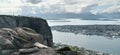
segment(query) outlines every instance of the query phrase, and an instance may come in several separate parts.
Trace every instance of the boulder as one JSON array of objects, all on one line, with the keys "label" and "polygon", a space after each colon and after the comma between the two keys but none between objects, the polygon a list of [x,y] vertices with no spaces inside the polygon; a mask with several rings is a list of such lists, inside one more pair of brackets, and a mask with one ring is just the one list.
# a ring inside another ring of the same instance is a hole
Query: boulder
[{"label": "boulder", "polygon": [[[9,49],[12,45],[13,46],[15,47],[19,48],[17,47],[22,48],[27,48],[31,47],[37,42],[43,44],[44,44],[43,36],[39,34],[33,30],[29,28],[23,27],[19,27],[11,29],[9,28],[1,28],[0,31],[0,45],[2,48],[2,49],[6,48],[7,45]],[[10,47],[9,46],[10,44]],[[5,46],[5,47],[4,48],[4,46]]]},{"label": "boulder", "polygon": [[19,55],[57,55],[56,51],[52,48],[33,48],[31,49],[23,49],[25,50],[22,49],[19,53]]},{"label": "boulder", "polygon": [[52,48],[45,45],[44,46],[43,36],[40,34],[39,34],[35,31],[29,28],[25,27],[19,27],[15,28],[0,28],[0,55],[58,55],[58,53],[56,53],[56,51]]}]

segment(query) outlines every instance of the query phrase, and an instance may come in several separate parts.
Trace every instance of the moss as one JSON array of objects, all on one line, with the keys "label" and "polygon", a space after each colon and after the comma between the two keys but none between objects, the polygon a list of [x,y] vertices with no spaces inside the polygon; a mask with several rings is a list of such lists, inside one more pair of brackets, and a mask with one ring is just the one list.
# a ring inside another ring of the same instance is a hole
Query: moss
[{"label": "moss", "polygon": [[80,49],[76,46],[70,46],[68,47],[72,50],[70,51],[78,51]]},{"label": "moss", "polygon": [[69,47],[71,52],[76,52],[77,54],[78,55],[99,55],[100,52],[102,55],[111,55],[108,53],[103,53],[98,51],[90,50],[87,49],[83,47],[72,46],[59,43],[56,44],[54,44],[54,46],[57,50],[58,47],[60,49],[65,47]]}]

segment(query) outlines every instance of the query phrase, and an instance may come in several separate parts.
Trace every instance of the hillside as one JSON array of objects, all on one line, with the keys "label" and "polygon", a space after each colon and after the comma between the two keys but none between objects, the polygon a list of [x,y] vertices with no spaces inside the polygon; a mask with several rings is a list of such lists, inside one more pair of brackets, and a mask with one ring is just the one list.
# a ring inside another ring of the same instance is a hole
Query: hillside
[{"label": "hillside", "polygon": [[56,26],[50,27],[53,29],[51,30],[56,30],[62,32],[68,32],[76,34],[80,34],[91,35],[96,35],[103,36],[107,38],[113,39],[114,38],[120,38],[120,25],[65,25],[61,26]]}]

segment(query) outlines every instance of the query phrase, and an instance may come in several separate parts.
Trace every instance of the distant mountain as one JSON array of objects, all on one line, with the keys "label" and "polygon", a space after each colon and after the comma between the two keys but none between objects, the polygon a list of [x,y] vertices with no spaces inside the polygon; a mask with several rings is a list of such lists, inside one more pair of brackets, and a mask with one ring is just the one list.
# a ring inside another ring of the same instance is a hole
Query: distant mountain
[{"label": "distant mountain", "polygon": [[120,18],[120,12],[116,12],[112,13],[103,13],[100,15],[110,18]]},{"label": "distant mountain", "polygon": [[[49,13],[45,14],[29,14],[29,16],[38,16],[48,19],[56,19],[67,18],[65,19],[70,18],[81,18],[87,20],[92,20],[100,18],[107,18],[105,16],[92,14],[93,13],[79,13],[81,14],[70,13],[58,14],[52,14]],[[25,15],[26,15],[26,14],[25,13]],[[27,14],[27,16],[28,16],[28,15]]]}]

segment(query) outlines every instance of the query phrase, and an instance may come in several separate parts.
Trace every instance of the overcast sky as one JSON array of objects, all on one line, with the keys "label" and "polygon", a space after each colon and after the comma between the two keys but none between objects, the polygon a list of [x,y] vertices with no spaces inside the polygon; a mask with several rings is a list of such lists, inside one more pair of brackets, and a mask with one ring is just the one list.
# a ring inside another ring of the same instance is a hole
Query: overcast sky
[{"label": "overcast sky", "polygon": [[15,15],[24,15],[33,16],[48,17],[62,17],[62,16],[66,18],[67,17],[71,17],[75,18],[73,17],[80,18],[78,17],[83,18],[102,18],[106,17],[111,18],[120,18],[120,0],[0,0],[0,14]]}]

